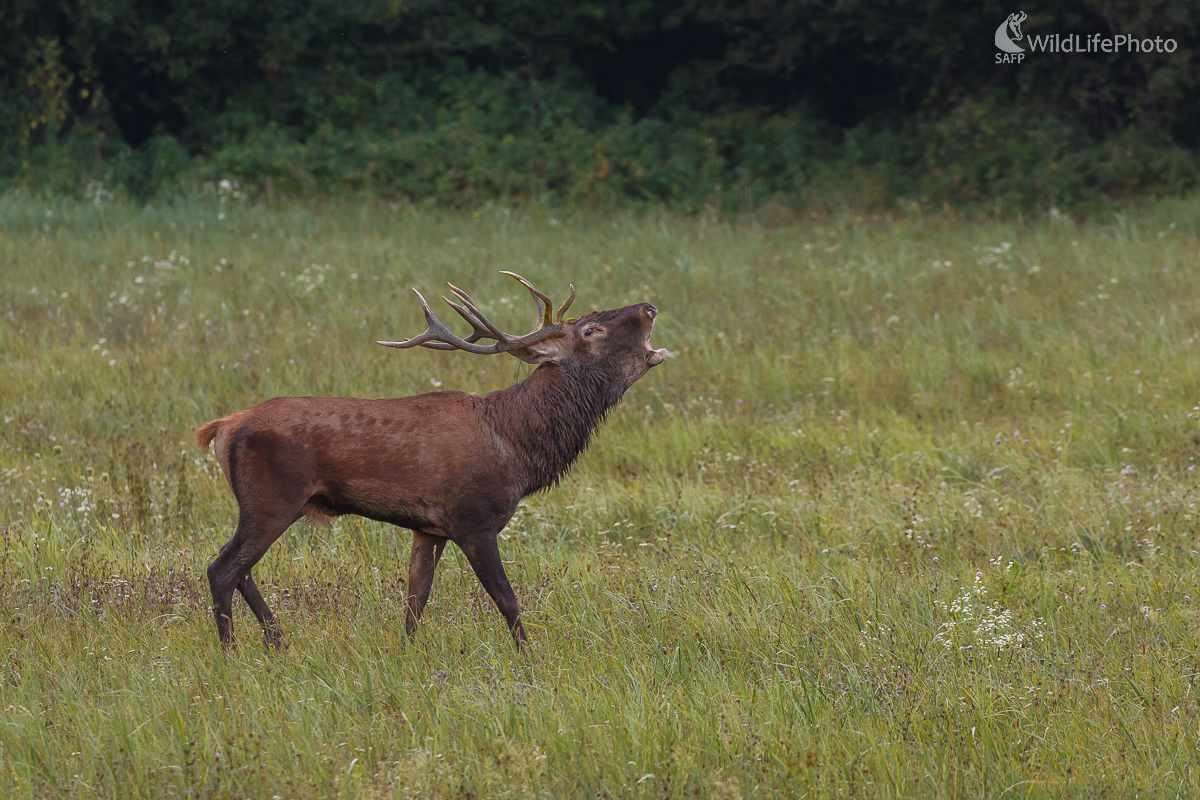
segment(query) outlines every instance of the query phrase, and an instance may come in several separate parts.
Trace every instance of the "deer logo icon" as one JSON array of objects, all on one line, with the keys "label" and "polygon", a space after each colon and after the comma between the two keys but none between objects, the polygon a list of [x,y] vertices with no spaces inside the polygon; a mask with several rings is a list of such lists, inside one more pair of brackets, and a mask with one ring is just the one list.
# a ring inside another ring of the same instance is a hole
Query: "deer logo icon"
[{"label": "deer logo icon", "polygon": [[[1020,26],[1028,18],[1024,12],[1018,12],[1009,15],[996,30],[994,38],[995,44],[1000,50],[1009,53],[1023,53],[1024,49],[1016,44],[1013,39],[1020,41],[1023,37]],[[1010,29],[1012,34],[1010,38]]]}]

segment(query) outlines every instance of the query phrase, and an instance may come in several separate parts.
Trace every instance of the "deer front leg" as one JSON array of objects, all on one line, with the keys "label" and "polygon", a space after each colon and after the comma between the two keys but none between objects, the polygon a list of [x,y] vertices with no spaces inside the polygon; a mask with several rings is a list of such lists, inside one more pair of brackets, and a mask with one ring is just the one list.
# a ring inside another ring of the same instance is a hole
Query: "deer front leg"
[{"label": "deer front leg", "polygon": [[478,579],[496,604],[500,612],[504,616],[519,651],[528,641],[520,619],[519,605],[503,567],[495,533],[466,541],[460,545]]},{"label": "deer front leg", "polygon": [[414,535],[409,567],[406,621],[406,632],[409,637],[414,635],[430,594],[435,570],[440,559],[447,539],[418,531],[414,531]]}]

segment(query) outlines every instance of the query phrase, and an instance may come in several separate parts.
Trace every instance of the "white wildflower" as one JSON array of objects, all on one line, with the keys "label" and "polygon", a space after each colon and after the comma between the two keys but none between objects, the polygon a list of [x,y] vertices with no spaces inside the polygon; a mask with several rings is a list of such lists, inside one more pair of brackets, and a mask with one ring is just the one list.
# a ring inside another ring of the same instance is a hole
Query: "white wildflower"
[{"label": "white wildflower", "polygon": [[953,649],[997,652],[1016,647],[1026,647],[1034,641],[1042,641],[1044,621],[1039,617],[1020,629],[1012,612],[996,603],[988,603],[982,572],[977,572],[972,586],[965,588],[961,594],[948,604],[940,600],[937,605],[952,618],[942,624],[933,641],[941,643],[947,650]]}]

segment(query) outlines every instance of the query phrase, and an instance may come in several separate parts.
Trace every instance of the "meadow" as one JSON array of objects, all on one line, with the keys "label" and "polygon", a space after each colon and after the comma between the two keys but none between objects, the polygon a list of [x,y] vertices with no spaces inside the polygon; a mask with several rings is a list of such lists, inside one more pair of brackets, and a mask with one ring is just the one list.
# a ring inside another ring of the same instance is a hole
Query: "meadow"
[{"label": "meadow", "polygon": [[[1063,218],[965,220],[951,213],[805,214],[798,223],[769,228],[767,216],[486,208],[454,214],[373,200],[254,203],[227,193],[148,207],[13,194],[0,198],[0,790],[5,797],[219,798],[684,797],[1188,797],[1200,793],[1198,454],[1200,445],[1200,205],[1193,199],[1147,203],[1080,224]],[[357,518],[293,526],[256,569],[257,582],[283,624],[286,649],[267,652],[244,602],[234,598],[241,647],[223,656],[216,639],[203,568],[233,531],[237,509],[212,456],[195,448],[192,431],[204,422],[276,395],[398,396],[444,388],[488,393],[529,375],[515,358],[385,349],[373,344],[424,330],[412,285],[432,299],[452,280],[507,330],[531,329],[530,298],[498,270],[521,272],[558,302],[574,282],[577,312],[649,300],[660,309],[653,342],[674,355],[630,390],[560,486],[525,501],[500,542],[532,645],[520,654],[460,553],[448,548],[418,637],[402,634],[409,532]]]}]

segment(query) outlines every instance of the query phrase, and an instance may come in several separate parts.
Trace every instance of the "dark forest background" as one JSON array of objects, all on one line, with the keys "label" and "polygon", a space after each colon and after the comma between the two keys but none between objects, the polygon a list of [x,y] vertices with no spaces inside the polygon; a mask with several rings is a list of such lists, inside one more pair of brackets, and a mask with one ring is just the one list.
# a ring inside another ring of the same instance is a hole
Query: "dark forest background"
[{"label": "dark forest background", "polygon": [[[3,0],[0,14],[0,181],[46,191],[129,195],[139,200],[227,178],[248,192],[276,195],[357,191],[457,206],[534,199],[555,203],[644,200],[727,206],[778,198],[794,207],[833,202],[869,209],[905,204],[976,204],[1007,210],[1096,205],[1137,195],[1185,192],[1200,176],[1200,66],[1196,57],[1200,4],[1163,0],[1042,0],[1037,4],[893,0],[507,0],[503,2],[393,0]],[[993,32],[1010,12],[1028,13],[1023,32],[1172,37],[1180,44],[1173,54],[1030,54],[1020,65],[996,65]]]}]

